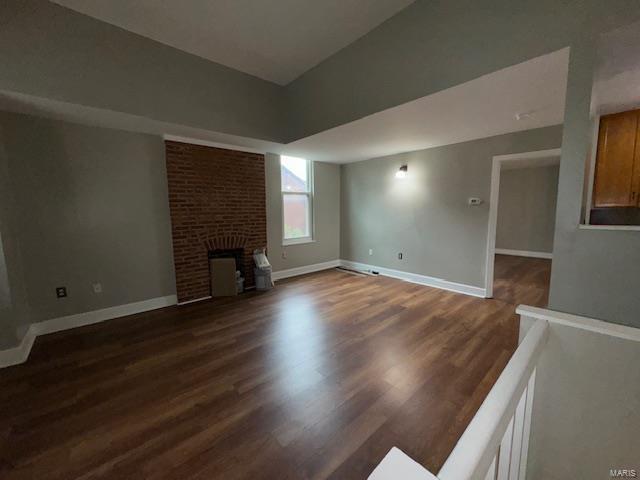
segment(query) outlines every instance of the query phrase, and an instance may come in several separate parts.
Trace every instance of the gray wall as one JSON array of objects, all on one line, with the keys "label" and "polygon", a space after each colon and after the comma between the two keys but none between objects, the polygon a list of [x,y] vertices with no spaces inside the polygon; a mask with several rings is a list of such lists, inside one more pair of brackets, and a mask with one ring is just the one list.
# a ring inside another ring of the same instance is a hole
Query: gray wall
[{"label": "gray wall", "polygon": [[[2,228],[0,228],[0,309],[10,307],[12,303],[11,300],[11,292],[9,280],[8,275],[9,277],[6,261],[3,242],[2,239]],[[0,328],[2,328],[1,324]]]},{"label": "gray wall", "polygon": [[[16,223],[27,295],[33,322],[168,295],[175,294],[163,141],[159,137],[67,123],[14,114],[0,113],[0,124],[4,131],[9,173],[13,185],[18,219]],[[56,299],[55,290],[57,286],[67,286],[69,295],[67,299]],[[95,281],[102,283],[103,293],[93,294],[92,285]]]},{"label": "gray wall", "polygon": [[[595,51],[594,33],[640,19],[640,3],[621,0],[516,1],[500,0],[447,2],[440,0],[420,0],[294,81],[286,89],[176,50],[42,0],[11,0],[0,3],[0,90],[12,91],[224,132],[269,139],[298,138],[443,89],[568,45],[572,46],[559,188],[550,307],[616,322],[639,325],[640,296],[636,295],[640,281],[639,232],[578,231],[586,153],[589,143],[589,104]],[[462,267],[448,267],[423,244],[449,237],[451,218],[431,208],[426,199],[436,191],[441,205],[465,221],[466,209],[451,207],[459,202],[433,184],[420,201],[425,210],[418,211],[418,204],[395,198],[380,200],[357,181],[342,210],[344,218],[353,213],[352,227],[343,233],[343,254],[358,260],[399,268],[411,264],[411,270],[477,285],[482,274],[476,258],[484,237],[471,242],[455,241],[455,248],[468,246],[468,251],[457,252],[465,260]],[[372,225],[378,212],[361,199],[370,199],[389,220],[393,234],[415,233],[398,239]],[[478,179],[454,179],[467,197],[471,188],[486,197],[486,172]],[[62,173],[48,166],[54,182],[51,186],[36,177],[20,179],[44,187],[43,195],[67,181]],[[32,134],[33,147],[23,146],[15,150],[48,152],[49,145]],[[469,225],[481,225],[487,206],[478,208]],[[366,255],[367,243],[380,242],[373,259]],[[394,258],[400,247],[410,256],[400,265]],[[467,153],[485,162],[491,151]],[[365,181],[386,191],[390,185],[371,179]],[[50,200],[68,202],[62,189]],[[3,249],[17,249],[3,234]],[[34,267],[25,265],[25,277],[32,280]],[[530,149],[514,145],[500,153]],[[343,168],[348,183],[350,169],[363,168],[356,165]],[[453,146],[432,152],[456,151],[464,147]],[[60,141],[51,153],[62,157]],[[438,221],[427,226],[424,216]],[[537,148],[558,147],[557,142]]]},{"label": "gray wall", "polygon": [[30,313],[28,309],[22,263],[22,259],[20,251],[21,247],[17,230],[20,213],[14,196],[9,174],[8,163],[5,147],[5,132],[1,123],[0,125],[0,281],[1,285],[0,300],[0,350],[16,346],[24,334],[30,322]]},{"label": "gray wall", "polygon": [[[29,323],[174,294],[175,290],[163,140],[159,137],[104,128],[93,127],[5,112],[0,112],[0,208],[0,232],[3,254],[0,258],[0,281],[5,274],[9,281],[10,302],[0,302],[0,349],[17,345]],[[314,199],[315,243],[282,247],[282,220],[280,190],[279,156],[268,153],[266,164],[268,235],[270,258],[275,271],[338,259],[340,236],[340,165],[318,162],[314,164]],[[56,299],[55,290],[57,286],[66,286],[70,295],[65,299]],[[102,283],[103,293],[95,294],[91,286],[96,282]],[[287,251],[287,259],[280,258],[283,250]]]},{"label": "gray wall", "polygon": [[0,2],[0,89],[131,114],[182,125],[269,140],[280,140],[284,137],[283,88],[277,85],[180,51],[44,0],[7,0]]},{"label": "gray wall", "polygon": [[[269,261],[272,265],[274,272],[338,259],[340,251],[340,165],[314,161],[314,242],[306,244],[282,246],[282,207],[281,192],[280,159],[279,155],[267,154],[265,158],[267,201],[267,230]],[[282,259],[282,252],[286,252],[286,259]]]},{"label": "gray wall", "polygon": [[550,336],[537,368],[527,475],[527,480],[562,480],[573,478],[584,480],[597,480],[609,478],[609,468],[640,468],[640,443],[637,438],[640,426],[640,371],[637,367],[640,356],[640,343],[550,323]]},{"label": "gray wall", "polygon": [[520,168],[506,170],[502,169],[500,179],[496,241],[496,248],[551,253],[553,249],[553,245],[558,179],[559,165],[552,166]]},{"label": "gray wall", "polygon": [[356,41],[307,72],[286,87],[289,115],[289,138],[297,139],[436,92],[492,72],[571,45],[586,31],[604,31],[640,18],[640,3],[626,0],[568,0],[560,2],[556,0],[484,0],[480,2],[473,0],[417,0],[416,2]]},{"label": "gray wall", "polygon": [[[560,146],[562,126],[554,126],[375,159],[342,166],[342,195],[341,258],[345,259],[434,277],[484,288],[484,279],[490,181],[493,155],[557,148]],[[393,175],[403,163],[408,165],[408,178],[398,181]],[[467,199],[473,195],[484,199],[485,203],[478,207],[467,206]],[[397,260],[397,252],[403,252],[403,260]],[[373,255],[368,254],[368,249],[373,249]]]},{"label": "gray wall", "polygon": [[549,304],[551,309],[583,315],[617,323],[640,327],[640,263],[640,231],[605,231],[583,230],[578,228],[581,216],[585,168],[591,140],[590,104],[596,47],[595,38],[586,34],[582,40],[571,47],[565,118],[558,192],[558,200]]}]

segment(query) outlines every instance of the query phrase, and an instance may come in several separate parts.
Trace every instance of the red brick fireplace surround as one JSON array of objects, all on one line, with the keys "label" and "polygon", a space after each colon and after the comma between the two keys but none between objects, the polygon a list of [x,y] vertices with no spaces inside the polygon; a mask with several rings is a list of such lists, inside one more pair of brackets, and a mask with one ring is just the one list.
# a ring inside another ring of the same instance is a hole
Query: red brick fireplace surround
[{"label": "red brick fireplace surround", "polygon": [[252,253],[254,249],[266,247],[266,212],[264,155],[170,141],[165,141],[166,160],[178,302],[184,302],[210,296],[210,281],[208,255],[210,251],[244,248],[244,258],[245,286],[254,286]]}]

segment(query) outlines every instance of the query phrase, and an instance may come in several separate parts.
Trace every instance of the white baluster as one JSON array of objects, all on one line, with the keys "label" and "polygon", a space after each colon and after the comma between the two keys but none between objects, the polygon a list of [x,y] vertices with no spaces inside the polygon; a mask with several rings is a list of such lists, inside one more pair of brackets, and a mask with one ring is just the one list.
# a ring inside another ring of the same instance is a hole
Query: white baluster
[{"label": "white baluster", "polygon": [[522,448],[518,480],[525,480],[526,476],[527,463],[531,425],[533,402],[535,382],[536,370],[534,369],[531,376],[526,390],[527,394],[524,421]]},{"label": "white baluster", "polygon": [[514,420],[512,416],[501,442],[498,460],[498,465],[497,480],[509,480],[509,471],[513,436],[514,426]]},{"label": "white baluster", "polygon": [[523,442],[523,436],[525,417],[525,411],[527,395],[527,390],[526,387],[519,401],[514,417],[514,430],[512,444],[512,449],[510,459],[509,480],[518,480]]}]

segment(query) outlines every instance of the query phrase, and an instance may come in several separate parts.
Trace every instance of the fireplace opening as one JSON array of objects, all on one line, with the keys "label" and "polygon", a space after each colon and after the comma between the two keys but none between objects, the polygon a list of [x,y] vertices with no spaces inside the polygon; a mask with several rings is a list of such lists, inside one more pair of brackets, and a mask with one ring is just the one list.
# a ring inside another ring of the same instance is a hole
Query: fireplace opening
[{"label": "fireplace opening", "polygon": [[235,248],[231,249],[214,249],[208,251],[208,259],[231,258],[235,258],[236,270],[240,272],[240,276],[246,278],[244,268],[244,248]]}]

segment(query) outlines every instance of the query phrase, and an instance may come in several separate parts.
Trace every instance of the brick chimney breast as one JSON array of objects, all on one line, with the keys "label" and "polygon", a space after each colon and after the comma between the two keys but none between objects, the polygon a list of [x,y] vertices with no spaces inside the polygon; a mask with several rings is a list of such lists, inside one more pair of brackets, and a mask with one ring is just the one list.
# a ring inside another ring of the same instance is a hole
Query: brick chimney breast
[{"label": "brick chimney breast", "polygon": [[208,256],[210,251],[221,250],[244,249],[245,286],[254,286],[252,251],[266,246],[266,201],[264,155],[170,141],[165,141],[168,186],[177,292],[179,303],[210,296],[210,282]]}]

